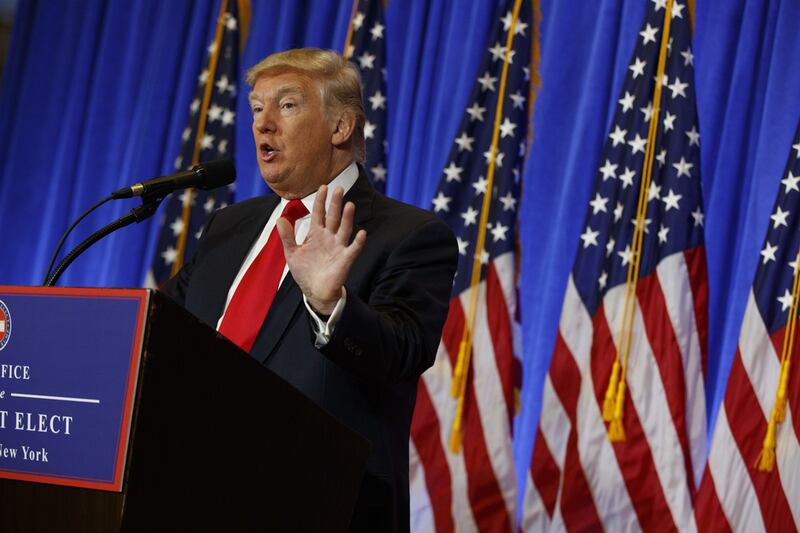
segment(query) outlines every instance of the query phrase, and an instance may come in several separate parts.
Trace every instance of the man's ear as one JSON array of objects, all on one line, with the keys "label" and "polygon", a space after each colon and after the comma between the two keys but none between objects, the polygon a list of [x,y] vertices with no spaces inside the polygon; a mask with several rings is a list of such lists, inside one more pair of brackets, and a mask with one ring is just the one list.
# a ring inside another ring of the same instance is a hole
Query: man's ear
[{"label": "man's ear", "polygon": [[344,144],[351,140],[353,133],[355,129],[356,121],[354,113],[349,110],[345,110],[338,114],[338,118],[335,123],[331,141],[333,145],[339,146]]}]

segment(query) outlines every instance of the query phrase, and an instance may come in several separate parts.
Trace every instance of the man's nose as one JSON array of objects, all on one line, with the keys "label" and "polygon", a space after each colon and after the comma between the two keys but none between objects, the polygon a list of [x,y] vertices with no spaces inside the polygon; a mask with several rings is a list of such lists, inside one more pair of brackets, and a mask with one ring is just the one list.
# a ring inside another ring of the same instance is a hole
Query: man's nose
[{"label": "man's nose", "polygon": [[275,131],[276,125],[271,113],[268,109],[263,109],[254,119],[254,126],[258,132],[263,133]]}]

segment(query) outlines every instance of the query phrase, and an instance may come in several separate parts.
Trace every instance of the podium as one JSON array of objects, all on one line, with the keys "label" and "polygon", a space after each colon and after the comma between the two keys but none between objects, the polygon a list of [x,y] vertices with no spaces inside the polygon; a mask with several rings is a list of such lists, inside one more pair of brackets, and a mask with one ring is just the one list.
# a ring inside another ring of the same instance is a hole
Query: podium
[{"label": "podium", "polygon": [[[158,291],[137,290],[0,287],[0,423],[0,511],[0,531],[347,531],[368,456],[368,443],[244,352]],[[93,337],[105,335],[112,344],[122,337],[131,338],[130,361],[121,363],[124,385],[112,385],[111,359],[92,346]],[[68,389],[77,381],[100,391],[93,399],[72,391],[32,390],[47,387],[37,376],[47,376],[52,365],[55,388]],[[135,312],[134,324],[123,332],[115,333],[112,308],[122,302]],[[65,353],[34,354],[55,342],[64,347]],[[11,400],[34,402],[34,407],[8,407]],[[25,453],[12,461],[3,447]],[[83,357],[95,357],[98,362],[80,366]],[[28,355],[37,361],[35,365],[25,365]],[[26,350],[11,351],[13,342]],[[75,335],[77,341],[64,341],[66,335]],[[99,399],[105,389],[111,400]],[[102,429],[107,417],[111,431]],[[50,356],[53,365],[42,363]]]}]

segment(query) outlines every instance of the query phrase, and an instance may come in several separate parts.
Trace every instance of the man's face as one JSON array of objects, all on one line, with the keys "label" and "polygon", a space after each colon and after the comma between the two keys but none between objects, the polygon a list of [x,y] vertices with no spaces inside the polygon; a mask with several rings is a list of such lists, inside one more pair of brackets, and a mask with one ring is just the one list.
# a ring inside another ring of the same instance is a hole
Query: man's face
[{"label": "man's face", "polygon": [[271,189],[286,199],[301,198],[317,190],[320,185],[330,181],[333,169],[333,151],[332,136],[336,126],[326,116],[319,83],[298,72],[286,71],[280,73],[263,75],[257,80],[249,97],[253,120],[252,126],[259,168],[263,178]]}]

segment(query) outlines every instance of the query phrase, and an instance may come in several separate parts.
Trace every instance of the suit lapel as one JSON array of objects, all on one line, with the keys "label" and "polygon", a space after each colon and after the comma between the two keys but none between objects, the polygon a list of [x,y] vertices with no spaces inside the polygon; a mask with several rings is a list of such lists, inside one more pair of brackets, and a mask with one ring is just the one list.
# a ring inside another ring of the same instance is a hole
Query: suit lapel
[{"label": "suit lapel", "polygon": [[[251,355],[263,364],[267,361],[274,351],[277,344],[289,328],[293,318],[303,306],[303,296],[299,287],[292,277],[291,272],[288,272],[275,297],[257,337],[251,350]],[[362,224],[372,217],[372,202],[375,193],[368,181],[363,169],[359,164],[359,178],[344,197],[345,201],[352,201],[356,207],[353,235],[360,229]]]}]

